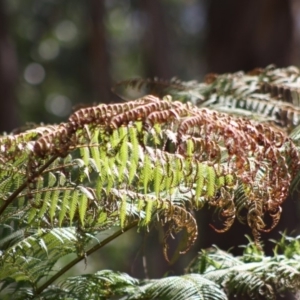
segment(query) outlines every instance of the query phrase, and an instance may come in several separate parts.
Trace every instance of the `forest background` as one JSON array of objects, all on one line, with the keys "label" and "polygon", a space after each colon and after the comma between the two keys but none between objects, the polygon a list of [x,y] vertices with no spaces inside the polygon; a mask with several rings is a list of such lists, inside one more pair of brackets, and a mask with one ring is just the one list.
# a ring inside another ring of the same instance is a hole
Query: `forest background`
[{"label": "forest background", "polygon": [[[225,73],[243,70],[248,71],[256,67],[264,67],[271,64],[281,67],[300,64],[300,3],[295,0],[254,0],[245,2],[237,0],[135,0],[86,0],[0,0],[0,131],[10,131],[29,122],[40,123],[58,123],[64,121],[74,108],[93,103],[121,101],[111,90],[116,82],[134,77],[170,79],[175,76],[183,80],[203,80],[204,75],[209,72]],[[232,247],[233,254],[240,254],[242,250],[235,245],[247,244],[247,228],[236,224],[228,233],[217,234],[209,226],[211,212],[203,209],[197,215],[200,230],[197,244],[173,266],[169,266],[163,257],[160,237],[155,230],[153,234],[130,232],[89,258],[86,267],[84,262],[76,266],[76,272],[88,273],[101,269],[109,269],[126,272],[135,277],[161,277],[166,272],[179,275],[198,250],[215,244],[226,251]],[[281,231],[285,230],[289,233],[299,234],[300,207],[297,195],[284,203],[282,218],[275,231],[264,237],[266,254],[272,254],[272,244],[269,239],[278,239]],[[139,96],[132,93],[131,97]]]}]

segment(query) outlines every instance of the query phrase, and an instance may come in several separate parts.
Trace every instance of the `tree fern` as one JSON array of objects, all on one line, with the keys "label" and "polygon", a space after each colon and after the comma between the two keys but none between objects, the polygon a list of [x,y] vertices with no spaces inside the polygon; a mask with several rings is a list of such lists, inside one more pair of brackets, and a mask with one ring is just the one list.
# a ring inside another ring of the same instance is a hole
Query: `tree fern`
[{"label": "tree fern", "polygon": [[[127,294],[117,294],[117,285],[112,285],[109,296],[120,295],[133,299],[140,297],[175,299],[202,299],[226,299],[224,291],[234,295],[245,294],[252,298],[261,295],[272,297],[286,288],[298,288],[298,264],[291,259],[287,263],[284,256],[277,255],[273,258],[262,257],[260,261],[245,263],[242,258],[231,259],[217,251],[214,256],[203,252],[201,258],[201,275],[193,274],[142,283],[109,273],[78,277],[50,288],[54,281],[76,263],[132,227],[148,227],[151,222],[162,222],[166,227],[162,252],[168,261],[168,238],[183,230],[187,233],[186,243],[180,253],[188,251],[196,241],[198,230],[193,211],[207,205],[214,208],[224,227],[214,229],[219,232],[229,230],[235,220],[247,223],[251,229],[256,246],[261,248],[259,235],[274,228],[280,219],[281,207],[291,189],[297,189],[300,176],[299,149],[299,128],[293,129],[299,122],[299,111],[294,95],[297,91],[293,83],[298,82],[299,70],[293,67],[282,69],[268,68],[250,72],[207,76],[204,83],[195,82],[135,80],[122,83],[140,88],[144,86],[159,97],[149,95],[133,101],[82,108],[72,114],[66,122],[58,125],[37,127],[24,132],[0,137],[0,218],[3,235],[0,244],[2,248],[0,277],[4,287],[17,286],[17,297],[50,297],[51,291],[64,298],[68,291],[72,297],[94,297],[95,293],[108,297],[103,290],[106,282],[124,282],[123,289],[129,289]],[[60,271],[53,269],[57,259],[74,252],[77,257]],[[97,233],[113,227],[118,229],[107,238],[93,245]],[[265,220],[270,216],[272,223],[268,228]],[[284,284],[268,274],[285,279]],[[21,280],[24,284],[24,290],[18,288]],[[15,235],[10,228],[17,228]],[[82,283],[76,288],[76,282]],[[82,294],[84,289],[90,292]]]}]

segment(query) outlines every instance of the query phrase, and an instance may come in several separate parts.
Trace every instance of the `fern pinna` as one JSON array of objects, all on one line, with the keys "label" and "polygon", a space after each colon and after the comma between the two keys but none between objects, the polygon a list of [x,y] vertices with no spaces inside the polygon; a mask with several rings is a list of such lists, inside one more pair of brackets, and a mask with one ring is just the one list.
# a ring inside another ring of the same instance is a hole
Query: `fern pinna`
[{"label": "fern pinna", "polygon": [[[183,254],[189,250],[197,238],[197,224],[192,212],[206,205],[214,207],[223,224],[221,228],[211,224],[216,231],[223,232],[229,229],[235,220],[246,220],[252,231],[255,243],[259,247],[259,233],[273,229],[280,219],[281,205],[287,196],[291,185],[297,185],[299,168],[298,133],[297,129],[289,138],[287,133],[297,122],[287,113],[282,117],[293,105],[282,103],[281,116],[268,109],[268,116],[277,118],[262,123],[247,117],[241,102],[252,103],[253,114],[261,114],[263,110],[255,107],[260,98],[259,92],[267,93],[276,87],[276,70],[266,69],[254,74],[211,76],[202,84],[166,84],[172,96],[159,97],[147,95],[137,100],[114,104],[102,104],[78,110],[70,116],[67,122],[58,125],[37,127],[18,134],[2,136],[0,150],[0,190],[1,194],[0,209],[1,229],[5,237],[0,244],[2,249],[0,279],[4,281],[3,288],[13,281],[25,281],[33,288],[32,295],[39,295],[57,276],[47,281],[57,260],[68,253],[77,253],[79,260],[92,250],[87,248],[87,243],[96,233],[117,225],[124,231],[133,226],[148,227],[151,222],[160,222],[167,226],[163,252],[168,260],[167,238],[185,229],[188,236]],[[224,102],[233,104],[232,110],[243,117],[225,113]],[[288,88],[283,88],[274,96],[286,97]],[[279,128],[285,121],[290,126],[288,130]],[[46,269],[42,262],[46,256],[50,259]],[[214,109],[202,107],[203,103],[214,105]],[[64,243],[63,252],[57,253],[60,243]],[[272,218],[272,223],[266,226],[265,218]],[[186,101],[189,95],[194,103]],[[14,227],[21,229],[14,233]],[[268,105],[275,105],[271,100]],[[29,248],[33,252],[28,255]]]},{"label": "fern pinna", "polygon": [[[123,225],[128,214],[146,212],[143,224],[147,226],[153,211],[159,216],[163,214],[172,214],[175,206],[184,206],[184,203],[172,201],[172,196],[178,190],[183,199],[188,191],[192,208],[199,208],[205,203],[215,207],[224,219],[224,227],[220,231],[227,230],[240,212],[234,202],[234,193],[238,185],[242,185],[245,198],[243,205],[248,211],[247,220],[257,241],[259,231],[268,231],[262,217],[267,213],[273,218],[271,228],[275,226],[279,219],[281,205],[287,195],[290,183],[298,168],[298,151],[292,140],[281,131],[266,124],[262,124],[246,119],[233,117],[226,114],[172,100],[168,98],[160,99],[149,95],[143,98],[122,104],[100,105],[95,107],[82,109],[73,114],[67,123],[59,125],[56,129],[42,136],[35,141],[26,172],[26,177],[31,177],[39,166],[43,166],[46,157],[58,157],[57,168],[46,170],[26,190],[29,197],[37,193],[43,196],[49,191],[45,176],[64,176],[63,185],[57,177],[53,190],[72,191],[80,200],[80,206],[75,203],[70,204],[65,192],[57,218],[60,226],[65,221],[71,222],[76,221],[83,227],[89,223],[95,225],[101,202],[101,210],[109,213],[116,204],[119,208],[119,217]],[[39,211],[39,220],[44,216],[41,211],[47,216],[46,201],[43,201],[43,209]],[[64,213],[69,203],[70,207],[69,215]],[[140,173],[132,172],[130,168],[139,169]],[[286,157],[293,157],[293,162],[289,163]],[[50,222],[55,218],[51,209]],[[137,200],[145,202],[136,206]],[[58,163],[70,159],[70,163]],[[40,181],[46,182],[46,188]],[[73,219],[76,215],[77,209],[78,218]]]}]

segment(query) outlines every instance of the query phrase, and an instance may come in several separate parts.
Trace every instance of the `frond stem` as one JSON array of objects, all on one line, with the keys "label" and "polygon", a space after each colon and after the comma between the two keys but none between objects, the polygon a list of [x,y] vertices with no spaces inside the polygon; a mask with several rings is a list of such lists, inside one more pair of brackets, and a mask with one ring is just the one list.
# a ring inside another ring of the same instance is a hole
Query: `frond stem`
[{"label": "frond stem", "polygon": [[3,205],[0,209],[0,215],[1,215],[12,201],[17,197],[19,193],[25,189],[28,184],[28,180],[29,181],[38,176],[50,165],[53,163],[58,156],[54,155],[56,156],[51,157],[38,171],[27,180],[17,189],[12,193],[10,197],[8,197]]},{"label": "frond stem", "polygon": [[112,235],[98,244],[97,244],[87,251],[84,254],[77,257],[72,261],[64,267],[52,277],[38,288],[35,293],[35,296],[40,294],[50,285],[57,279],[75,265],[79,262],[85,259],[85,258],[101,248],[125,232],[136,226],[138,224],[138,220],[135,220],[135,221],[131,223],[123,228],[117,231]]}]

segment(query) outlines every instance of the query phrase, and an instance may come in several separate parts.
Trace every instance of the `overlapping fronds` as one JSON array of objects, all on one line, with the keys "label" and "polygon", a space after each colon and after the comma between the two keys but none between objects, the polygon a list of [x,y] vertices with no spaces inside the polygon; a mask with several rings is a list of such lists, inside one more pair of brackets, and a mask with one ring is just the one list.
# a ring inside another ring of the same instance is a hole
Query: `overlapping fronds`
[{"label": "overlapping fronds", "polygon": [[65,296],[77,300],[86,299],[110,299],[110,297],[123,296],[123,299],[132,300],[145,299],[186,300],[190,299],[197,300],[203,299],[212,300],[226,300],[227,297],[223,290],[215,283],[198,274],[190,274],[182,276],[175,276],[157,280],[139,281],[123,273],[104,270],[93,274],[78,276],[69,278],[58,285],[53,286],[43,292],[40,296],[44,299],[63,299]]},{"label": "overlapping fronds", "polygon": [[124,273],[118,272],[114,272],[107,270],[103,270],[92,274],[88,274],[69,278],[58,285],[52,286],[41,294],[39,298],[32,298],[35,299],[52,299],[65,299],[65,298],[77,300],[104,299],[102,300],[109,299],[113,296],[124,296],[133,294],[138,288],[139,281]]},{"label": "overlapping fronds", "polygon": [[[172,276],[160,279],[140,280],[135,279],[124,273],[105,270],[92,274],[70,277],[51,286],[45,290],[37,297],[31,297],[31,299],[63,299],[67,297],[71,299],[110,299],[110,297],[120,297],[125,300],[150,299],[164,299],[169,300],[184,299],[230,299],[234,298],[241,299],[277,299],[280,295],[284,298],[287,292],[294,293],[299,289],[300,263],[299,264],[300,246],[299,237],[294,238],[284,237],[275,245],[275,257],[266,257],[252,242],[245,248],[243,256],[236,257],[215,247],[201,252],[193,261],[186,270],[188,274],[181,276]],[[14,294],[16,300],[26,298],[28,291],[24,289]]]},{"label": "overlapping fronds", "polygon": [[283,128],[288,131],[300,124],[300,92],[299,88],[300,76],[299,68],[293,66],[286,68],[276,68],[272,65],[264,69],[258,68],[246,73],[241,71],[236,73],[224,74],[209,74],[205,77],[205,81],[200,83],[195,81],[183,82],[177,79],[173,79],[169,81],[156,79],[152,80],[148,79],[134,79],[121,82],[116,86],[117,92],[122,86],[123,88],[129,87],[135,89],[161,97],[168,94],[181,101],[190,101],[200,106],[210,107],[227,113],[240,115],[263,122],[267,121]]},{"label": "overlapping fronds", "polygon": [[[80,109],[71,115],[67,122],[52,126],[38,127],[19,133],[0,137],[0,216],[2,237],[0,263],[3,269],[0,278],[9,278],[8,282],[22,280],[28,281],[39,295],[44,289],[37,283],[44,277],[50,276],[54,264],[60,256],[56,251],[58,243],[66,244],[66,252],[62,251],[61,256],[73,251],[82,259],[90,250],[85,249],[86,241],[98,232],[116,225],[124,230],[136,224],[147,228],[150,222],[162,222],[166,227],[163,252],[168,260],[167,238],[185,229],[187,236],[187,243],[181,253],[187,252],[196,240],[198,231],[193,211],[208,205],[214,208],[220,222],[211,225],[217,232],[227,231],[236,219],[246,222],[251,227],[255,242],[259,246],[259,232],[271,230],[280,220],[281,205],[287,196],[291,183],[296,185],[299,180],[299,157],[297,128],[291,137],[273,125],[231,115],[224,112],[199,107],[185,100],[192,100],[199,105],[209,105],[222,110],[226,107],[233,110],[246,109],[272,119],[275,124],[291,128],[298,123],[293,115],[283,113],[284,107],[294,106],[288,95],[294,87],[288,88],[291,81],[297,82],[298,74],[294,68],[280,70],[269,68],[252,74],[212,75],[201,85],[194,82],[186,84],[175,81],[171,84],[159,82],[175,97],[167,96],[160,98],[149,95],[134,101],[116,104],[104,104]],[[255,107],[256,103],[265,103],[260,94],[264,94],[273,108]],[[48,256],[52,257],[44,268],[43,259]],[[75,239],[67,234],[70,230],[77,233]],[[276,102],[280,108],[280,114],[273,110]],[[19,228],[16,233],[12,232],[13,227]],[[251,104],[244,106],[243,101]],[[53,234],[59,229],[60,234]],[[137,81],[135,85],[144,84]]]},{"label": "overlapping fronds", "polygon": [[[196,224],[187,209],[199,209],[206,203],[215,207],[223,221],[224,227],[216,230],[223,231],[229,229],[236,216],[240,217],[234,198],[235,189],[241,185],[244,196],[243,207],[247,210],[246,217],[257,241],[258,232],[267,230],[263,217],[268,213],[274,221],[269,227],[274,228],[279,219],[281,210],[280,206],[286,197],[291,180],[299,165],[298,151],[291,140],[279,130],[250,120],[232,117],[226,114],[171,100],[170,98],[159,99],[153,96],[147,96],[138,100],[121,104],[101,105],[79,110],[70,117],[68,122],[49,128],[39,136],[38,134],[28,140],[25,145],[21,138],[27,134],[3,138],[1,156],[6,165],[13,165],[0,182],[6,192],[2,199],[2,221],[18,218],[33,227],[76,226],[83,228],[105,228],[107,222],[115,222],[119,219],[121,227],[126,224],[128,217],[143,219],[142,225],[148,225],[154,212],[164,222],[173,221],[175,228],[186,228],[192,237],[187,248],[193,244],[196,236]],[[172,197],[175,193],[184,195],[189,192],[189,203],[175,203]],[[293,157],[291,164],[286,160]]]},{"label": "overlapping fronds", "polygon": [[28,281],[34,286],[45,276],[46,276],[58,259],[66,255],[67,254],[76,252],[75,242],[78,241],[75,228],[56,228],[49,231],[42,230],[23,239],[12,246],[2,253],[1,258],[0,281],[8,278],[13,279],[17,282],[22,281]]},{"label": "overlapping fronds", "polygon": [[[33,177],[37,169],[45,163],[45,157],[57,157],[56,161],[29,184],[22,197],[28,196],[30,205],[29,222],[40,220],[47,215],[47,223],[60,225],[77,221],[83,226],[95,224],[99,214],[98,203],[103,200],[101,207],[103,214],[114,210],[114,206],[119,205],[121,224],[124,225],[127,204],[134,203],[135,199],[148,205],[138,204],[138,209],[145,206],[146,220],[150,220],[154,208],[171,211],[172,202],[165,204],[177,187],[183,192],[192,191],[191,204],[196,208],[204,201],[217,208],[224,219],[224,231],[230,227],[236,214],[236,208],[234,202],[234,188],[238,184],[242,184],[246,198],[247,220],[256,238],[259,231],[267,230],[262,217],[268,212],[273,220],[271,228],[279,221],[280,205],[286,197],[291,179],[298,168],[298,153],[292,141],[280,131],[266,125],[205,109],[199,109],[189,104],[148,96],[139,100],[122,104],[102,105],[96,107],[81,109],[71,116],[68,123],[59,125],[55,130],[42,136],[35,142],[26,171],[27,178]],[[152,192],[158,201],[155,205],[144,197]],[[285,157],[293,157],[292,165],[288,165]],[[122,195],[113,193],[113,189],[122,190]],[[61,210],[55,210],[56,205],[61,204]],[[132,191],[136,193],[134,197],[130,196]],[[91,185],[96,181],[96,189]],[[47,183],[51,181],[52,187]]]},{"label": "overlapping fronds", "polygon": [[134,295],[127,298],[128,300],[147,299],[152,300],[156,299],[177,300],[186,299],[198,300],[202,299],[213,300],[226,300],[227,296],[218,285],[211,281],[198,274],[189,274],[181,276],[172,276],[157,280],[146,281]]},{"label": "overlapping fronds", "polygon": [[299,248],[299,237],[295,238],[283,238],[277,246],[284,254],[275,253],[274,257],[266,257],[260,253],[251,244],[246,248],[243,256],[239,257],[234,257],[227,253],[216,248],[212,248],[206,251],[202,251],[196,259],[192,263],[187,271],[201,274],[206,278],[220,285],[226,292],[228,296],[240,298],[253,299],[277,299],[277,296],[282,295],[287,292],[294,292],[299,290],[300,269],[299,258],[300,253]]}]

